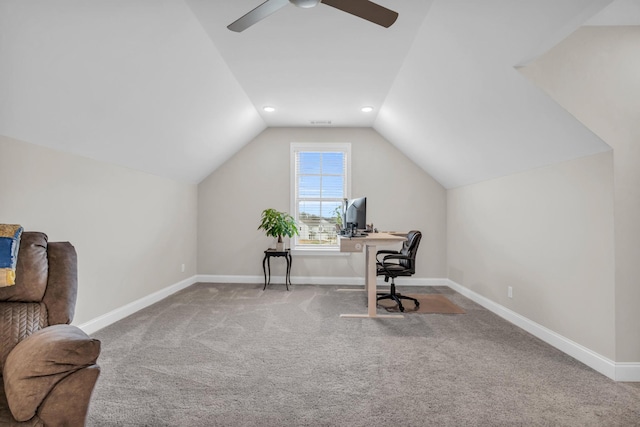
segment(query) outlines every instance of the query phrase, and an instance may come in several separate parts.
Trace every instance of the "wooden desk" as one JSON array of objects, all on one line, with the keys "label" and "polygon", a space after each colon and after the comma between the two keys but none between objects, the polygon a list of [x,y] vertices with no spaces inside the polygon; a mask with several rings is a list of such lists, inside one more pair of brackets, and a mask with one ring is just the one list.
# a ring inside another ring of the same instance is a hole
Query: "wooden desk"
[{"label": "wooden desk", "polygon": [[404,316],[399,314],[377,315],[377,306],[376,279],[377,275],[376,260],[377,246],[383,246],[397,243],[405,241],[407,237],[398,234],[384,233],[371,233],[363,237],[347,237],[339,236],[340,248],[340,252],[361,252],[366,249],[365,290],[367,294],[368,310],[366,314],[341,314],[340,317],[372,318],[376,317],[385,318],[403,318]]}]

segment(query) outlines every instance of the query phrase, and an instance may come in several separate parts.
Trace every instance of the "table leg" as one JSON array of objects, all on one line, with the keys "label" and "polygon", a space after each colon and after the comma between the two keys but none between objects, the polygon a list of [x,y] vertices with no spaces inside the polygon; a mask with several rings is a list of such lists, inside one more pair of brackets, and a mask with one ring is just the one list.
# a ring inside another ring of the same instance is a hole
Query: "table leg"
[{"label": "table leg", "polygon": [[267,285],[267,277],[266,272],[265,263],[267,259],[268,258],[266,254],[265,255],[262,265],[263,265],[264,281],[264,285],[263,290],[265,290]]},{"label": "table leg", "polygon": [[289,267],[290,263],[289,259],[287,255],[284,256],[286,263],[285,282],[286,289],[288,292],[289,288],[288,286],[289,284],[289,278],[288,280],[289,274]]},{"label": "table leg", "polygon": [[270,258],[272,257],[267,257],[267,266],[268,276],[268,280],[267,284],[270,285]]},{"label": "table leg", "polygon": [[289,290],[288,286],[291,285],[292,285],[291,282],[290,275],[292,263],[292,258],[290,253],[288,253],[286,257],[287,259],[287,267],[286,280],[288,281],[287,290]]}]

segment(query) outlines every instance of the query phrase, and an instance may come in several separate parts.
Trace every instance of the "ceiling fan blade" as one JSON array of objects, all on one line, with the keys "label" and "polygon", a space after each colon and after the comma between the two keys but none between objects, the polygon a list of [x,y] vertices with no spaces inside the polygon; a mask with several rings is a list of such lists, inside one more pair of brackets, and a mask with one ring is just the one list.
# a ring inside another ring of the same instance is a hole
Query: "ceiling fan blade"
[{"label": "ceiling fan blade", "polygon": [[398,13],[372,2],[368,0],[321,0],[322,3],[364,19],[387,28],[391,26],[396,20],[398,16]]},{"label": "ceiling fan blade", "polygon": [[289,0],[268,0],[263,3],[226,27],[230,30],[237,32],[241,32],[285,6],[289,4]]}]

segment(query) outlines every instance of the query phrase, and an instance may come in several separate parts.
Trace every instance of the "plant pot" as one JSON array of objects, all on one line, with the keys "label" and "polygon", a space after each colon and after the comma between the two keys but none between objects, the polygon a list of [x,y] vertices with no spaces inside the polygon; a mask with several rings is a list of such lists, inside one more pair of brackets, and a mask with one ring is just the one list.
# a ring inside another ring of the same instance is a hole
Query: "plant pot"
[{"label": "plant pot", "polygon": [[284,242],[276,242],[276,251],[280,251],[280,252],[284,251]]}]

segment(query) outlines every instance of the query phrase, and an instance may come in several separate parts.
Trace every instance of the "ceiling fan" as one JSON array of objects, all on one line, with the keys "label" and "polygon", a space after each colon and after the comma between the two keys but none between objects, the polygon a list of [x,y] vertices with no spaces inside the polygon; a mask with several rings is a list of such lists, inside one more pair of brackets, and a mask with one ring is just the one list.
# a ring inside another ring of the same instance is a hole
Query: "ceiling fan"
[{"label": "ceiling fan", "polygon": [[240,32],[246,29],[290,3],[302,8],[310,8],[322,3],[382,26],[388,28],[397,20],[398,13],[372,2],[368,0],[268,0],[263,3],[240,18],[229,25],[228,29],[236,32]]}]

